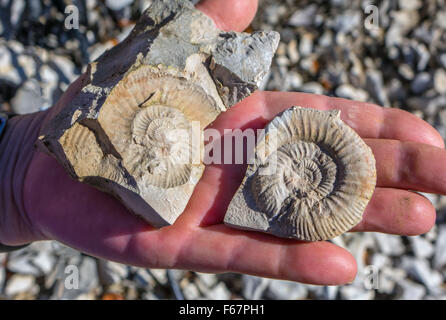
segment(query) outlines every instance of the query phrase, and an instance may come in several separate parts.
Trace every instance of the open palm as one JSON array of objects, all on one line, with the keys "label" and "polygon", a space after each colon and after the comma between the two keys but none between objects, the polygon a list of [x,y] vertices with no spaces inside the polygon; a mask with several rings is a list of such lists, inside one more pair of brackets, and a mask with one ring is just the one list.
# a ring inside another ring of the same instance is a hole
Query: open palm
[{"label": "open palm", "polygon": [[[226,209],[241,181],[246,167],[242,165],[208,165],[185,210],[174,225],[157,230],[129,212],[113,197],[85,184],[72,180],[54,159],[36,151],[28,168],[23,194],[25,207],[35,240],[54,239],[92,255],[128,264],[156,268],[173,268],[195,270],[205,272],[239,272],[316,284],[341,284],[352,281],[356,274],[356,263],[349,252],[329,242],[304,242],[277,238],[266,234],[232,229],[222,224]],[[329,97],[300,93],[270,92],[257,92],[218,117],[211,126],[217,130],[240,128],[261,129],[278,113],[294,105],[324,110],[341,109],[341,118],[359,134],[373,150],[377,163],[377,188],[360,224],[351,231],[373,231],[405,235],[414,235],[427,232],[435,221],[435,210],[427,199],[409,190],[446,194],[446,153],[441,136],[425,122],[406,112],[394,109],[385,109],[374,105]],[[201,10],[213,18],[219,27],[226,30],[242,31],[250,22],[256,11],[257,0],[206,0],[198,5]],[[82,86],[82,77],[73,83],[56,106],[47,112],[48,118],[69,102]]]}]

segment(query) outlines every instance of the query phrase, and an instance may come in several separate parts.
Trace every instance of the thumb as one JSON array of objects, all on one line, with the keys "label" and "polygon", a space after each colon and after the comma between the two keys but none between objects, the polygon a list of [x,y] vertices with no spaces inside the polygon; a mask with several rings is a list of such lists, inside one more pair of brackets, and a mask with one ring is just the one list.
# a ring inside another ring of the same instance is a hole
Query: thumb
[{"label": "thumb", "polygon": [[196,7],[201,11],[213,19],[217,26],[224,31],[242,31],[246,29],[252,21],[256,13],[258,4],[258,0],[203,0],[198,3]]}]

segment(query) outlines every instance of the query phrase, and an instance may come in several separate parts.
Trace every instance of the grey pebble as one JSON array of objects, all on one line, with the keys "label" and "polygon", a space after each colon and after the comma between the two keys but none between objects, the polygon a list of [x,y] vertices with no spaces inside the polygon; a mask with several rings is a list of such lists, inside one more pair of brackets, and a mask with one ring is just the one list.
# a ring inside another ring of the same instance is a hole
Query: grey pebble
[{"label": "grey pebble", "polygon": [[368,93],[362,89],[353,87],[352,85],[347,84],[343,84],[337,88],[335,92],[338,97],[354,100],[359,101],[366,101],[368,98]]},{"label": "grey pebble", "polygon": [[409,275],[413,277],[413,278],[426,286],[430,293],[436,294],[440,293],[445,289],[440,289],[443,282],[442,276],[437,270],[432,270],[430,266],[428,261],[424,259],[417,259],[407,256],[403,256],[401,264],[401,268],[407,271]]},{"label": "grey pebble", "polygon": [[293,26],[298,27],[300,26],[307,27],[311,25],[315,22],[315,17],[317,12],[318,6],[315,4],[311,4],[306,7],[302,10],[296,10],[292,15],[288,23]]},{"label": "grey pebble", "polygon": [[367,82],[367,89],[371,97],[374,98],[377,103],[382,106],[390,106],[390,104],[386,89],[384,86],[382,74],[379,70],[369,70],[366,72]]},{"label": "grey pebble", "polygon": [[433,263],[435,268],[441,270],[442,268],[446,268],[446,225],[440,225],[438,229],[438,235],[436,241],[435,253]]},{"label": "grey pebble", "polygon": [[34,291],[36,290],[35,283],[35,277],[31,275],[13,274],[7,281],[5,289],[5,295],[10,298],[12,298],[16,295],[20,293],[30,292],[31,293],[30,291]]},{"label": "grey pebble", "polygon": [[252,300],[257,300],[262,299],[264,293],[271,281],[270,279],[258,277],[247,275],[242,275],[243,289],[243,296],[245,299]]},{"label": "grey pebble", "polygon": [[436,91],[440,94],[446,94],[446,73],[445,69],[439,69],[435,72],[434,77],[434,87]]},{"label": "grey pebble", "polygon": [[411,88],[414,93],[416,94],[420,94],[424,92],[428,89],[432,87],[432,78],[430,74],[426,72],[424,72],[416,75],[414,79],[411,84]]},{"label": "grey pebble", "polygon": [[271,281],[268,287],[266,295],[271,299],[278,300],[296,300],[305,299],[308,293],[308,289],[303,285],[299,283],[289,281],[277,280],[271,280]]},{"label": "grey pebble", "polygon": [[393,256],[397,256],[403,254],[405,250],[405,247],[400,236],[384,234],[385,233],[373,233],[373,236],[381,252],[382,253],[386,255]]},{"label": "grey pebble", "polygon": [[410,241],[412,249],[414,252],[416,257],[422,259],[429,258],[433,255],[434,251],[434,247],[431,242],[425,239],[424,237],[420,236],[411,236],[413,237],[408,237]]},{"label": "grey pebble", "polygon": [[398,283],[399,286],[402,290],[402,292],[398,298],[400,300],[419,300],[423,298],[426,294],[426,291],[425,287],[410,280],[404,279]]}]

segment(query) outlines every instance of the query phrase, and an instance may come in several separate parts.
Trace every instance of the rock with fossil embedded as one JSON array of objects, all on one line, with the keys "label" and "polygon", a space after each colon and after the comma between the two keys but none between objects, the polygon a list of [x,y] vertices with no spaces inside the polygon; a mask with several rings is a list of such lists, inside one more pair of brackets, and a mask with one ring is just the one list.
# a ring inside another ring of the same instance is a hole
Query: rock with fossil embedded
[{"label": "rock with fossil embedded", "polygon": [[253,92],[267,72],[279,40],[277,32],[234,33],[218,30],[211,19],[193,7],[189,1],[177,0],[155,2],[146,10],[130,35],[124,41],[105,53],[88,67],[88,81],[74,99],[44,128],[38,144],[46,151],[57,158],[73,178],[93,185],[116,196],[132,211],[141,216],[154,226],[159,227],[172,224],[183,211],[204,169],[202,162],[203,145],[202,130],[221,113]]},{"label": "rock with fossil embedded", "polygon": [[253,160],[248,167],[243,181],[231,202],[224,219],[225,224],[238,228],[267,232],[280,237],[311,241],[331,239],[349,230],[360,221],[365,208],[373,194],[376,181],[375,159],[370,149],[356,133],[340,119],[340,111],[322,111],[292,107],[279,115],[270,122],[258,139]]}]

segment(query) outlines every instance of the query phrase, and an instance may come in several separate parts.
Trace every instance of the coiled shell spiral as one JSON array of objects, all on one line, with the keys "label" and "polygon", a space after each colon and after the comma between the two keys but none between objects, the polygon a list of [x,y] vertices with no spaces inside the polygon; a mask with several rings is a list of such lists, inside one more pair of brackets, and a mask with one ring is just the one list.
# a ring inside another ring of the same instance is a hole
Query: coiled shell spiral
[{"label": "coiled shell spiral", "polygon": [[293,107],[285,111],[270,122],[257,143],[254,163],[249,165],[244,179],[239,189],[231,202],[225,217],[225,223],[234,227],[264,231],[282,237],[311,241],[331,239],[349,230],[358,223],[373,193],[376,181],[375,161],[371,150],[357,134],[340,119],[340,111],[325,112],[312,109]]},{"label": "coiled shell spiral", "polygon": [[[60,140],[68,160],[77,177],[81,180],[106,189],[118,196],[134,211],[156,226],[162,226],[173,222],[184,209],[190,196],[204,169],[202,158],[204,143],[202,139],[202,130],[222,112],[221,108],[213,97],[204,91],[202,86],[189,80],[186,73],[178,75],[178,71],[148,66],[140,66],[125,76],[111,91],[104,102],[95,120],[76,121],[71,128],[65,131]],[[147,203],[157,212],[165,213],[162,217],[147,209]]]}]

